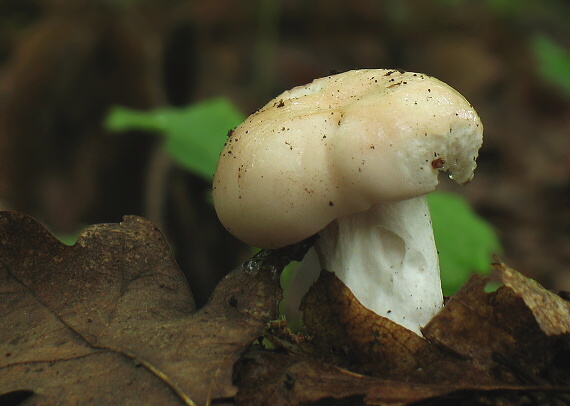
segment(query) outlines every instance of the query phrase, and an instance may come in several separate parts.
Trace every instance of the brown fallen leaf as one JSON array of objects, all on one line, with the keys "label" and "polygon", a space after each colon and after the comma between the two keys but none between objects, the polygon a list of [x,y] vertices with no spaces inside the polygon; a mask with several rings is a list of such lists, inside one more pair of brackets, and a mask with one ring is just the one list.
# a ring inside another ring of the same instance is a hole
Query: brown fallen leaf
[{"label": "brown fallen leaf", "polygon": [[[229,275],[218,286],[207,306],[195,313],[188,287],[172,258],[162,235],[146,220],[129,216],[123,223],[88,227],[73,248],[60,244],[39,224],[23,214],[4,212],[0,215],[0,401],[58,404],[84,403],[95,404],[135,403],[184,404],[234,403],[247,405],[266,404],[354,404],[391,405],[425,401],[456,403],[460,399],[487,403],[517,404],[527,400],[557,404],[568,401],[560,393],[568,391],[570,353],[564,315],[566,303],[544,293],[515,271],[506,272],[505,280],[514,287],[488,294],[484,292],[485,281],[475,276],[423,330],[427,340],[365,312],[337,278],[326,274],[305,301],[308,324],[315,334],[311,342],[290,334],[277,334],[272,342],[291,341],[272,352],[255,347],[243,354],[261,333],[268,320],[275,318],[279,296],[278,272],[291,260],[301,258],[311,242],[281,250],[261,253]],[[350,366],[357,374],[340,366]],[[340,361],[338,366],[325,361]],[[330,357],[331,348],[338,356]]]},{"label": "brown fallen leaf", "polygon": [[512,289],[515,294],[521,297],[534,316],[542,331],[548,336],[553,335],[570,334],[570,303],[566,301],[559,296],[545,289],[533,280],[525,277],[518,272],[500,261],[492,265],[498,273],[504,285]]},{"label": "brown fallen leaf", "polygon": [[379,377],[419,382],[448,382],[460,377],[471,382],[486,383],[493,382],[488,373],[466,359],[441,349],[415,333],[363,307],[348,288],[332,273],[324,271],[304,299],[301,308],[304,312],[303,319],[309,335],[314,337],[313,344],[320,357],[327,361]]},{"label": "brown fallen leaf", "polygon": [[[434,392],[428,389],[420,395],[420,391],[415,390],[412,395],[407,389],[413,385],[391,381],[383,381],[375,378],[354,373],[316,359],[299,355],[276,351],[268,351],[258,346],[252,348],[240,361],[236,366],[236,383],[241,387],[236,399],[237,403],[252,406],[265,404],[275,406],[310,404],[317,401],[321,404],[331,405],[336,403],[354,405],[364,404],[364,399],[371,393],[381,391],[382,386],[386,391],[386,398],[391,398],[393,402],[388,401],[383,404],[401,404],[433,396]],[[435,393],[440,394],[443,390],[439,388]]]},{"label": "brown fallen leaf", "polygon": [[240,405],[256,406],[261,405],[283,406],[294,405],[376,405],[389,406],[415,404],[452,405],[470,404],[505,405],[522,404],[518,401],[537,399],[535,393],[549,393],[553,390],[550,386],[509,385],[499,384],[477,385],[466,383],[457,385],[436,383],[430,384],[384,379],[358,374],[298,353],[289,353],[280,349],[270,351],[258,345],[252,347],[236,365],[235,370],[236,384],[241,386],[235,401]]},{"label": "brown fallen leaf", "polygon": [[308,333],[316,338],[313,342],[319,354],[345,354],[355,358],[356,362],[361,363],[371,360],[376,369],[390,371],[394,374],[406,374],[415,369],[417,365],[415,354],[426,349],[430,344],[414,333],[384,317],[379,316],[362,306],[347,287],[332,273],[326,271],[322,271],[320,277],[303,299],[301,306],[303,313],[303,321]]},{"label": "brown fallen leaf", "polygon": [[[570,336],[547,336],[538,325],[531,311],[520,297],[508,287],[502,287],[495,292],[487,293],[484,290],[487,280],[478,276],[473,276],[451,299],[446,305],[422,331],[427,339],[462,357],[472,360],[482,369],[493,372],[496,379],[510,383],[527,382],[542,383],[541,376],[548,373],[553,373],[555,369],[555,361],[560,357],[565,357],[570,346]],[[516,272],[522,280],[528,279]]]},{"label": "brown fallen leaf", "polygon": [[62,245],[42,226],[30,217],[14,212],[0,212],[0,394],[34,394],[28,400],[35,404],[178,404],[203,405],[215,401],[231,400],[237,391],[232,382],[232,366],[242,353],[260,334],[267,321],[276,317],[280,298],[279,273],[290,260],[302,258],[308,246],[303,244],[272,252],[263,251],[227,276],[218,286],[206,306],[195,313],[190,291],[170,252],[164,237],[152,224],[141,218],[129,216],[122,223],[92,226],[84,230],[74,246]]},{"label": "brown fallen leaf", "polygon": [[[487,280],[477,276],[471,278],[422,331],[423,338],[362,307],[342,282],[329,272],[323,272],[303,301],[304,321],[309,335],[313,337],[310,348],[305,342],[301,345],[288,344],[282,348],[292,354],[306,356],[360,373],[406,385],[406,403],[426,398],[427,394],[458,392],[480,393],[491,391],[506,391],[511,392],[540,389],[536,398],[556,402],[570,402],[568,398],[558,394],[570,392],[568,384],[570,376],[570,335],[547,336],[540,328],[531,310],[512,289],[505,287],[489,294],[484,291]],[[549,306],[551,314],[547,319],[554,320],[565,317],[566,302],[548,296],[556,305]],[[371,392],[355,391],[365,396],[365,404],[391,404],[385,395],[377,397],[378,403],[372,402]],[[510,276],[520,281],[520,286],[527,286],[526,278],[510,269]],[[313,383],[321,386],[321,379]]]}]

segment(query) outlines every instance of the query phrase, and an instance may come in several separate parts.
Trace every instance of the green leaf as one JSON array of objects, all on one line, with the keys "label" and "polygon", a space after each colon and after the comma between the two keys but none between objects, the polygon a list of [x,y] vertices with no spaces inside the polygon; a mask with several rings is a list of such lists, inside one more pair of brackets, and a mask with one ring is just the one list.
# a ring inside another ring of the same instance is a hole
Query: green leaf
[{"label": "green leaf", "polygon": [[560,88],[570,97],[570,51],[561,46],[548,37],[544,35],[537,34],[532,38],[531,47],[537,61],[538,66],[538,70],[542,77],[548,82]]},{"label": "green leaf", "polygon": [[215,98],[183,108],[162,108],[145,112],[133,110],[122,107],[115,107],[109,114],[105,123],[106,128],[113,131],[122,131],[136,129],[157,132],[164,136],[165,140],[164,146],[166,150],[173,159],[188,170],[208,181],[212,180],[219,155],[227,138],[228,131],[240,124],[245,119],[244,115],[235,108],[231,102],[224,98]]},{"label": "green leaf", "polygon": [[107,116],[104,125],[109,130],[119,132],[134,129],[139,129],[151,131],[163,131],[166,126],[166,117],[157,110],[148,112],[129,109],[121,106],[114,106]]},{"label": "green leaf", "polygon": [[501,253],[501,246],[497,237],[491,226],[474,212],[467,201],[459,195],[439,191],[428,195],[429,202],[435,238],[439,253],[440,265],[443,291],[445,295],[451,295],[456,292],[459,287],[463,285],[473,272],[488,273],[490,269],[491,255]]}]

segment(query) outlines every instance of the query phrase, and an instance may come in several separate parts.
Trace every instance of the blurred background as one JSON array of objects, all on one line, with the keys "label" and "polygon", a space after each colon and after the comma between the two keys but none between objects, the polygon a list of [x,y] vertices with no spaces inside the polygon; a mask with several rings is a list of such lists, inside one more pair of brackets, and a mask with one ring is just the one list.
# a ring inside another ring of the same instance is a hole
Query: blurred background
[{"label": "blurred background", "polygon": [[246,116],[286,89],[335,72],[358,68],[399,68],[433,75],[457,89],[474,105],[485,125],[485,141],[474,182],[463,188],[444,181],[441,187],[465,195],[478,213],[496,228],[504,249],[502,260],[553,290],[570,290],[570,3],[566,0],[311,0],[97,0],[0,0],[0,209],[22,211],[42,221],[57,235],[72,235],[88,224],[121,221],[122,215],[135,214],[149,218],[161,228],[169,240],[181,268],[186,272],[199,305],[205,301],[216,282],[251,252],[225,232],[207,198],[210,185],[206,180],[182,169],[165,154],[158,136],[145,132],[110,133],[102,123],[112,106],[119,105],[142,110],[166,106],[184,106],[216,96],[227,96]]}]

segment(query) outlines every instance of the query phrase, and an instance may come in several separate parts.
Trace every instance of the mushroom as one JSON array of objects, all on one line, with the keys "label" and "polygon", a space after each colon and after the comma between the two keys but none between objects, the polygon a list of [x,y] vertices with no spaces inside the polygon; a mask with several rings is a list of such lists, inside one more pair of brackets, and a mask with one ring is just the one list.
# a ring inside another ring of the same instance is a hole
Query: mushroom
[{"label": "mushroom", "polygon": [[323,269],[333,272],[348,287],[363,306],[417,333],[443,306],[438,256],[434,240],[426,194],[437,188],[439,171],[447,171],[450,177],[462,184],[472,180],[479,148],[482,144],[482,124],[473,107],[453,88],[428,75],[394,70],[367,69],[351,71],[318,79],[309,84],[286,91],[249,117],[231,133],[220,156],[213,184],[213,198],[218,217],[230,233],[253,246],[272,249],[295,243],[318,233],[319,237],[315,245]]}]

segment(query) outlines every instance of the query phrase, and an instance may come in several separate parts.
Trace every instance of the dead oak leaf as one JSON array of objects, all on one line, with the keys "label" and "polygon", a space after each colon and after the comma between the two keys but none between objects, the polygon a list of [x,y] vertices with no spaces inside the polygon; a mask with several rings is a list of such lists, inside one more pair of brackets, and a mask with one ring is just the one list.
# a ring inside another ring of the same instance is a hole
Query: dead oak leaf
[{"label": "dead oak leaf", "polygon": [[[518,387],[540,386],[543,394],[558,391],[567,393],[568,366],[560,365],[559,360],[570,357],[568,337],[548,336],[541,330],[532,313],[523,300],[509,288],[504,287],[493,293],[485,292],[486,279],[476,276],[470,279],[422,331],[424,338],[364,308],[341,281],[330,272],[323,272],[303,301],[304,321],[308,332],[313,338],[314,358],[366,375],[402,383],[422,385],[433,385],[460,391],[514,390]],[[296,354],[307,354],[307,342],[299,350],[284,347]]]},{"label": "dead oak leaf", "polygon": [[309,335],[314,337],[312,343],[320,357],[324,360],[364,373],[391,379],[402,379],[415,382],[450,382],[457,379],[472,383],[490,383],[492,379],[488,373],[469,360],[446,351],[441,351],[439,347],[402,326],[367,309],[357,300],[349,289],[332,272],[322,271],[320,277],[302,301],[303,319]]},{"label": "dead oak leaf", "polygon": [[[430,342],[435,343],[449,351],[472,361],[485,371],[492,371],[495,378],[504,382],[517,383],[523,381],[538,383],[543,382],[539,377],[548,372],[553,375],[556,369],[556,360],[560,357],[568,356],[567,351],[570,346],[570,336],[549,336],[541,329],[532,312],[522,299],[510,287],[502,287],[494,292],[488,293],[484,291],[487,280],[478,276],[473,276],[449,301],[446,305],[421,331]],[[530,281],[517,272],[520,281]],[[511,270],[513,274],[517,271]]]},{"label": "dead oak leaf", "polygon": [[320,354],[345,354],[361,363],[370,360],[376,369],[389,371],[393,374],[406,374],[418,367],[415,354],[426,349],[428,344],[425,340],[403,327],[385,318],[379,316],[362,306],[352,293],[332,272],[322,271],[318,279],[303,299],[301,306],[303,313],[303,321],[309,334],[315,337],[314,344]]},{"label": "dead oak leaf", "polygon": [[534,316],[538,324],[544,333],[549,336],[553,335],[570,334],[570,303],[566,301],[557,295],[545,289],[535,281],[525,277],[521,274],[500,261],[492,265],[497,272],[498,272],[503,284],[513,290],[515,294],[521,297]]},{"label": "dead oak leaf", "polygon": [[62,245],[42,226],[30,217],[14,212],[0,212],[0,393],[34,393],[33,400],[45,404],[70,404],[80,402],[92,404],[114,404],[123,402],[202,405],[217,399],[231,399],[237,391],[232,382],[232,366],[242,353],[260,334],[267,321],[275,317],[281,294],[278,275],[293,255],[303,256],[306,247],[285,249],[278,252],[263,252],[230,274],[219,284],[207,305],[199,311],[195,311],[189,287],[177,266],[161,233],[149,221],[129,215],[122,223],[91,226],[83,232],[74,246]]},{"label": "dead oak leaf", "polygon": [[547,386],[534,386],[494,384],[485,385],[464,383],[460,384],[421,383],[384,379],[355,373],[304,355],[287,352],[280,349],[272,351],[254,345],[235,366],[236,383],[240,388],[236,398],[236,404],[252,406],[265,405],[279,406],[298,405],[369,405],[390,406],[414,404],[444,404],[448,405],[473,404],[493,404],[512,405],[522,398],[531,399],[530,392],[548,392],[552,389]]}]

